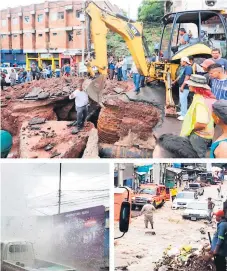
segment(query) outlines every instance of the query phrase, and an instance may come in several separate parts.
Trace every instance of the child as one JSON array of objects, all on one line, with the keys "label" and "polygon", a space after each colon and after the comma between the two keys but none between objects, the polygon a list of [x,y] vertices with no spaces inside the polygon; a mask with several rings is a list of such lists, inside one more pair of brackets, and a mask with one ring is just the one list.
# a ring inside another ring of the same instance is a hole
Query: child
[{"label": "child", "polygon": [[61,70],[59,67],[59,65],[56,65],[55,73],[57,78],[60,78]]},{"label": "child", "polygon": [[220,126],[220,127],[222,131],[222,135],[214,142],[213,143],[211,147],[210,158],[227,158],[227,100],[219,100],[213,104],[213,113],[212,113],[214,121],[216,124],[216,125]]}]

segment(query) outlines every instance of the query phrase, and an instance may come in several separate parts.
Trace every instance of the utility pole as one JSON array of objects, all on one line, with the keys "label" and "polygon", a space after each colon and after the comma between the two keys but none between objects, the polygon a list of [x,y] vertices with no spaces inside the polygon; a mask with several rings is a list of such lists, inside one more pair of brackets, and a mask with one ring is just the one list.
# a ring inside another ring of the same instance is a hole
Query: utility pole
[{"label": "utility pole", "polygon": [[84,66],[85,58],[85,1],[81,2],[83,3],[82,6],[82,10],[83,10],[81,22],[82,22],[82,29],[83,27],[82,32],[82,62]]},{"label": "utility pole", "polygon": [[59,194],[59,198],[58,205],[59,203],[58,208],[58,214],[60,214],[61,208],[61,177],[62,173],[61,175],[62,168],[62,164],[60,162],[60,166],[59,179],[59,191],[58,189]]},{"label": "utility pole", "polygon": [[123,186],[123,177],[124,179],[123,175],[125,168],[125,166],[124,165],[119,163],[118,166],[118,186]]}]

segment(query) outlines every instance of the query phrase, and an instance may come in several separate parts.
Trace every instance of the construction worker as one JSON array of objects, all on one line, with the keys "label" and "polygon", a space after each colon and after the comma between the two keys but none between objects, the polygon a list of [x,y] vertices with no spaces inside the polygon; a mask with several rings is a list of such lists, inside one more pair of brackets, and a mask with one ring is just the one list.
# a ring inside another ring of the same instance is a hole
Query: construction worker
[{"label": "construction worker", "polygon": [[147,204],[144,205],[141,211],[140,215],[143,215],[144,213],[144,219],[145,227],[147,230],[148,226],[149,221],[150,222],[152,230],[153,228],[154,230],[153,214],[153,213],[156,209],[155,208],[150,200],[149,201],[148,199]]},{"label": "construction worker", "polygon": [[224,211],[223,210],[219,210],[219,211],[215,213],[217,224],[217,230],[215,234],[214,235],[211,246],[211,250],[210,253],[211,257],[214,256],[214,259],[216,267],[216,271],[226,271],[226,267],[227,247],[227,223],[225,217]]}]

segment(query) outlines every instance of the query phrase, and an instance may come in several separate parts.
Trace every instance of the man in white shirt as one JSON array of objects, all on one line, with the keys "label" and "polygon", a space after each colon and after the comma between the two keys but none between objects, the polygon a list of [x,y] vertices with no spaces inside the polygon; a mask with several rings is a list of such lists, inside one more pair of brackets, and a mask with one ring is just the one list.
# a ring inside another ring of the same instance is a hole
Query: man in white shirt
[{"label": "man in white shirt", "polygon": [[137,95],[139,94],[140,90],[140,77],[141,77],[136,66],[135,62],[133,62],[131,70],[131,72],[133,75],[133,79],[135,87],[135,91]]},{"label": "man in white shirt", "polygon": [[79,81],[78,86],[78,87],[69,97],[70,100],[75,99],[75,103],[77,115],[77,128],[72,131],[73,134],[76,134],[84,128],[84,124],[86,120],[88,113],[88,105],[89,101],[87,93],[83,90],[83,85],[84,79],[83,79]]}]

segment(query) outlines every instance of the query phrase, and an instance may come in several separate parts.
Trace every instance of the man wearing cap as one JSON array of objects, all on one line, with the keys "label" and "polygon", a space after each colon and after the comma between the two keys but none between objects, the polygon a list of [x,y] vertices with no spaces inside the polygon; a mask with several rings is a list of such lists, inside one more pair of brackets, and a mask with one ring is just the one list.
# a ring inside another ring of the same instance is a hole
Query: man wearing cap
[{"label": "man wearing cap", "polygon": [[178,82],[180,89],[180,94],[179,94],[181,110],[178,114],[179,115],[178,120],[183,121],[185,116],[187,112],[188,106],[188,102],[189,88],[186,82],[190,79],[190,77],[193,73],[192,67],[188,57],[183,57],[181,60],[181,66],[182,68],[178,77],[173,83],[174,85],[177,81]]},{"label": "man wearing cap", "polygon": [[183,123],[181,132],[181,136],[188,137],[194,150],[195,150],[200,158],[205,158],[207,155],[208,147],[211,143],[214,135],[214,122],[212,116],[212,106],[216,101],[215,97],[211,91],[210,87],[207,84],[206,77],[199,75],[192,75],[190,79],[186,82],[189,86],[191,92],[194,92],[193,102],[188,110]]},{"label": "man wearing cap", "polygon": [[227,223],[225,217],[224,211],[223,210],[219,210],[219,211],[215,213],[217,224],[217,230],[215,234],[214,235],[211,246],[211,251],[209,255],[214,256],[216,268],[216,271],[226,271],[226,267],[227,247]]},{"label": "man wearing cap", "polygon": [[153,223],[154,225],[153,218],[153,213],[156,209],[155,208],[150,200],[149,200],[148,199],[147,204],[144,205],[141,211],[140,215],[143,215],[144,213],[144,220],[146,230],[148,227],[148,223],[150,222],[152,230],[153,228],[154,230]]},{"label": "man wearing cap", "polygon": [[210,76],[208,70],[208,68],[212,65],[216,63],[211,59],[206,59],[201,65],[202,69],[203,67],[204,72],[203,76],[207,79],[207,83],[210,87],[211,85],[211,81]]}]

